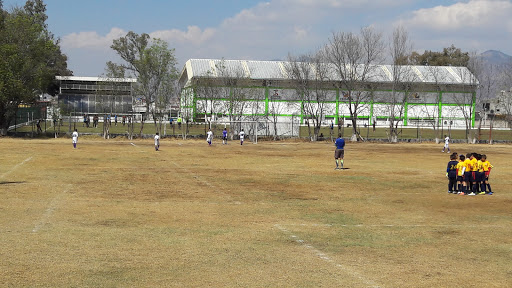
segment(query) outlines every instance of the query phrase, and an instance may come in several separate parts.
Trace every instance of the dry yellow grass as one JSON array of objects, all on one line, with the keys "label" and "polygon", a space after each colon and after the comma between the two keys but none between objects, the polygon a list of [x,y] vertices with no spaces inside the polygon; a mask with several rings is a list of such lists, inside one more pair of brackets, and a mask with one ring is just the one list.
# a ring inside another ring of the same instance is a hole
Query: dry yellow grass
[{"label": "dry yellow grass", "polygon": [[334,171],[333,148],[331,143],[265,142],[241,146],[235,141],[223,146],[217,140],[211,148],[202,140],[161,140],[161,152],[154,151],[152,140],[106,140],[82,137],[75,151],[69,139],[27,140],[0,138],[0,175],[0,284],[9,287],[507,287],[512,286],[512,242],[511,145],[453,145],[452,152],[485,152],[495,168],[491,173],[494,196],[460,196],[448,194],[444,174],[449,156],[440,152],[442,145],[426,144],[395,144],[347,143],[345,171]]}]

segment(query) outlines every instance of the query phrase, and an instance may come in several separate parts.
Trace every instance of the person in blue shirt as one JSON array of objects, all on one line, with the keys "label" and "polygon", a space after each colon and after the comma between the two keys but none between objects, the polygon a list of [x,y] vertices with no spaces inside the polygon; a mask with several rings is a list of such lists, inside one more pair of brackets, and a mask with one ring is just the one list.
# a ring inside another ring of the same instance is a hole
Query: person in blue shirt
[{"label": "person in blue shirt", "polygon": [[227,130],[228,129],[224,128],[223,133],[222,140],[223,138],[223,144],[227,144]]},{"label": "person in blue shirt", "polygon": [[341,136],[341,134],[339,134],[337,140],[336,138],[335,144],[336,148],[335,153],[336,166],[335,170],[342,169],[343,169],[344,163],[344,151],[345,141]]}]

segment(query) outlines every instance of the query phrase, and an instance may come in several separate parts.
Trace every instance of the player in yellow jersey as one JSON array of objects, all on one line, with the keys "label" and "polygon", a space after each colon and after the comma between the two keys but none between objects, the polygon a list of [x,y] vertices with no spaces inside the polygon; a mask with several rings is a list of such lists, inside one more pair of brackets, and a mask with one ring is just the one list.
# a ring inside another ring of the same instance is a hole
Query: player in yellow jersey
[{"label": "player in yellow jersey", "polygon": [[476,195],[477,189],[477,184],[476,186],[477,180],[477,173],[478,169],[477,162],[476,153],[471,153],[470,158],[471,169],[470,167],[471,175],[471,193],[467,194],[471,196],[472,196]]},{"label": "player in yellow jersey", "polygon": [[[485,154],[481,156],[482,166],[484,176],[481,186],[482,184],[482,191],[484,192],[488,195],[492,195],[493,193],[491,187],[489,183],[489,176],[490,172],[493,167],[489,161],[487,161],[487,158]],[[486,193],[486,187],[488,190]]]},{"label": "player in yellow jersey", "polygon": [[467,153],[464,162],[464,169],[465,167],[464,176],[464,181],[466,184],[466,193],[462,193],[461,195],[463,195],[467,194],[467,192],[471,191],[472,177],[471,179],[472,173],[472,166],[471,159],[470,159],[472,155],[471,153]]},{"label": "player in yellow jersey", "polygon": [[482,163],[481,159],[482,155],[481,154],[477,154],[476,156],[477,162],[476,180],[477,188],[477,193],[478,195],[482,195],[486,193],[482,190],[481,184],[484,183],[484,175]]},{"label": "player in yellow jersey", "polygon": [[465,165],[464,163],[465,157],[464,155],[460,155],[459,157],[459,161],[456,167],[457,169],[457,177],[458,193],[456,194],[462,194],[466,193],[466,183],[464,180]]}]

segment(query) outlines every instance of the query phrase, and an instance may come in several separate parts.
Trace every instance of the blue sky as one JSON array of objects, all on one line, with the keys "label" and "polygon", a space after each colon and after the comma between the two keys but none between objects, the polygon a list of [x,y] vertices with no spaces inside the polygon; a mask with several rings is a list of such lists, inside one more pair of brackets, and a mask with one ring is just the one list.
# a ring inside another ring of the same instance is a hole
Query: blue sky
[{"label": "blue sky", "polygon": [[[113,40],[125,35],[129,31],[149,34],[167,41],[170,47],[175,48],[180,70],[188,58],[213,58],[263,60],[286,59],[288,54],[297,55],[312,52],[327,42],[332,33],[337,31],[356,32],[363,26],[373,26],[388,38],[393,28],[400,24],[407,28],[415,50],[422,52],[427,49],[438,51],[453,44],[466,51],[481,52],[492,49],[512,55],[512,0],[472,0],[460,1],[438,0],[425,1],[407,0],[269,0],[265,1],[233,0],[189,0],[185,1],[147,0],[143,1],[129,0],[46,0],[49,29],[60,38],[62,50],[69,56],[68,65],[76,76],[98,76],[104,73],[105,61],[119,61],[114,52],[109,48]],[[24,6],[25,0],[4,0],[4,9],[8,10],[14,5]]]}]

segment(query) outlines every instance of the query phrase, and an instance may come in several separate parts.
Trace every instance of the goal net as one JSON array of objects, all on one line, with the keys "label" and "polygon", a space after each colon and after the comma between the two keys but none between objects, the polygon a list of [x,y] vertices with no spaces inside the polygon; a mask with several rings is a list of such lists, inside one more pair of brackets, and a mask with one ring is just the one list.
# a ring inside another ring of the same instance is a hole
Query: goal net
[{"label": "goal net", "polygon": [[240,130],[245,132],[245,141],[251,141],[256,144],[258,140],[258,137],[273,137],[277,136],[278,138],[285,137],[299,137],[300,125],[298,121],[292,121],[274,122],[264,119],[259,120],[242,120],[226,122],[210,122],[215,135],[222,135],[222,131],[225,127],[228,131],[228,136],[233,136],[232,139],[239,139]]},{"label": "goal net", "polygon": [[259,121],[247,121],[243,120],[241,121],[217,122],[211,122],[212,129],[215,135],[222,135],[223,128],[226,128],[228,132],[228,139],[239,140],[240,138],[240,133],[243,129],[244,133],[244,141],[250,141],[255,144],[257,144],[259,132],[258,134],[258,127]]}]

